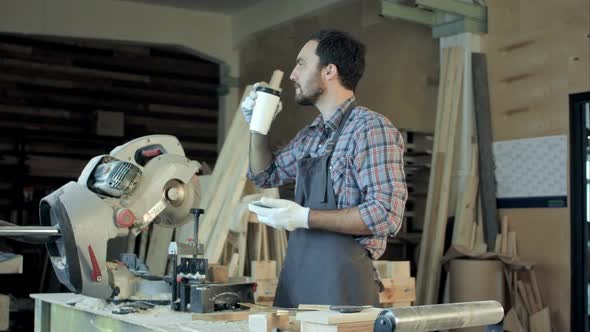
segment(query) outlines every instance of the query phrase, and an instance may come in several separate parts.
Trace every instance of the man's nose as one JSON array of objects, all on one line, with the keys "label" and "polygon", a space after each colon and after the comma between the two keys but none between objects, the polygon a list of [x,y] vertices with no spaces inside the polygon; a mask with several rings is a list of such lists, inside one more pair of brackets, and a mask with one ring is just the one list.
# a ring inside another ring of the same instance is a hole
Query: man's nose
[{"label": "man's nose", "polygon": [[294,68],[291,73],[290,76],[290,80],[294,82],[295,82],[296,78],[296,73],[294,72],[296,72],[295,68]]}]

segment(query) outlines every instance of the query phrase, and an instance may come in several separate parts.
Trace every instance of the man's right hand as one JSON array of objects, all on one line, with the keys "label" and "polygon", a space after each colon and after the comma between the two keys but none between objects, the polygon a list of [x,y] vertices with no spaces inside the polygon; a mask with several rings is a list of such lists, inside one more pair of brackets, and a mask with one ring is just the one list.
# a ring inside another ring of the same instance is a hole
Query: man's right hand
[{"label": "man's right hand", "polygon": [[[256,104],[257,95],[256,88],[260,86],[266,84],[259,82],[254,84],[251,92],[245,97],[240,105],[240,108],[243,114],[245,121],[250,124],[252,116],[253,111]],[[282,103],[283,102],[279,101],[273,118],[273,122],[279,112],[282,110]]]},{"label": "man's right hand", "polygon": [[251,121],[253,110],[256,102],[257,94],[255,90],[255,89],[259,84],[260,83],[256,83],[253,88],[251,92],[245,97],[240,106],[242,112],[246,122],[249,124]]}]

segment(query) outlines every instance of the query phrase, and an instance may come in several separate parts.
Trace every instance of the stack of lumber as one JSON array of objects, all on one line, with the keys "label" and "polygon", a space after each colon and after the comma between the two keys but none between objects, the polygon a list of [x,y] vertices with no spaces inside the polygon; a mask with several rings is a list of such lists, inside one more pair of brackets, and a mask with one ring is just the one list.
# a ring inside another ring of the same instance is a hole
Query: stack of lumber
[{"label": "stack of lumber", "polygon": [[417,273],[417,304],[431,304],[436,303],[440,279],[441,267],[441,260],[443,256],[445,231],[448,217],[452,185],[452,174],[454,159],[455,139],[462,92],[464,61],[463,48],[444,48],[442,56],[441,76],[438,95],[437,112],[432,162],[424,223],[424,230],[422,238]]},{"label": "stack of lumber", "polygon": [[551,323],[549,307],[545,306],[542,299],[540,290],[534,269],[525,269],[517,271],[505,269],[504,273],[508,287],[511,303],[511,308],[507,313],[504,322],[504,327],[507,331],[522,332],[528,331],[535,332],[551,332]]},{"label": "stack of lumber", "polygon": [[381,307],[385,308],[410,306],[415,299],[415,278],[410,276],[410,261],[374,261],[373,264],[380,276],[385,290],[379,294],[379,299]]}]

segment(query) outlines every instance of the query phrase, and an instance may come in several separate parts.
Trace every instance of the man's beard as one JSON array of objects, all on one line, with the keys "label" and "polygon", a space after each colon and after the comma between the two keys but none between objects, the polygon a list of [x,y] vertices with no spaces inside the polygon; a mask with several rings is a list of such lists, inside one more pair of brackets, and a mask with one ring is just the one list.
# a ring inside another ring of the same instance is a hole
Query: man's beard
[{"label": "man's beard", "polygon": [[305,94],[304,93],[302,88],[299,84],[300,93],[295,95],[295,102],[300,105],[305,106],[311,106],[315,105],[319,97],[323,94],[324,90],[322,86],[316,80],[316,84],[312,87],[312,89],[309,93]]}]

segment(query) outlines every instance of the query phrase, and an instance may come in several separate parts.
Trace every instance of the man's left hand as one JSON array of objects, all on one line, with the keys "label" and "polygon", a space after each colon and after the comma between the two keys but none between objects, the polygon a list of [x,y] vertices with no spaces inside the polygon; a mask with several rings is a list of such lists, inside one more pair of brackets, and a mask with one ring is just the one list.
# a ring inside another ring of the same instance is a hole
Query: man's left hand
[{"label": "man's left hand", "polygon": [[257,214],[259,221],[276,229],[285,229],[289,231],[292,231],[297,228],[309,228],[308,222],[310,209],[302,206],[290,200],[269,198],[263,197],[261,203],[269,207],[263,207],[249,203],[249,210]]}]

